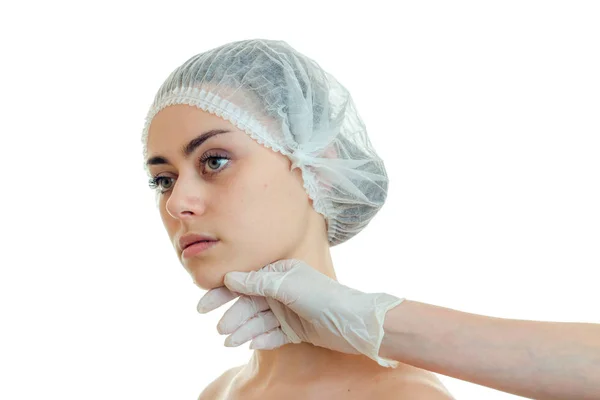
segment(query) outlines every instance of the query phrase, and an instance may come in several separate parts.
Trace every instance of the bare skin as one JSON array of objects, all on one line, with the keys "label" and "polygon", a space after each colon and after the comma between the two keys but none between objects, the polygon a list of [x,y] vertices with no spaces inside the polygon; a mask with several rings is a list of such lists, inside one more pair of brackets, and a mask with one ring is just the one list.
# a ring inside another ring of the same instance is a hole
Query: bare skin
[{"label": "bare skin", "polygon": [[493,317],[469,313],[415,301],[406,300],[401,304],[387,312],[384,327],[385,335],[378,355],[402,361],[441,374],[523,397],[542,400],[558,399],[585,400],[600,399],[600,324],[587,323],[520,320]]},{"label": "bare skin", "polygon": [[[158,178],[158,206],[161,218],[180,261],[192,277],[195,284],[205,290],[223,286],[225,274],[232,271],[253,271],[277,260],[294,258],[301,260],[337,281],[327,238],[325,219],[313,209],[311,200],[303,187],[302,175],[299,169],[290,170],[291,162],[287,157],[263,146],[228,121],[192,106],[172,105],[159,112],[153,119],[148,136],[148,159],[156,159],[148,168],[151,175]],[[344,354],[305,343],[287,345],[273,350],[256,350],[246,365],[227,371],[201,394],[202,399],[270,398],[303,399],[335,398],[342,393],[345,398],[364,398],[365,394],[396,387],[394,400],[400,393],[412,390],[432,390],[441,397],[430,398],[449,399],[439,380],[430,372],[406,365],[394,369],[381,367],[368,357]],[[217,245],[193,257],[184,258],[177,240],[186,233],[206,234],[218,239]],[[229,131],[210,137],[185,158],[180,149],[202,133],[214,129]],[[155,162],[158,156],[162,157],[162,163]],[[384,395],[377,395],[377,399],[386,399]],[[205,156],[214,157],[200,161]]]},{"label": "bare skin", "polygon": [[[283,399],[297,400],[314,399],[364,399],[368,398],[385,399],[453,399],[436,376],[432,373],[401,363],[396,369],[384,368],[374,363],[364,363],[354,360],[349,360],[343,364],[336,364],[322,375],[310,374],[303,376],[293,374],[271,380],[259,380],[248,366],[252,363],[229,369],[204,390],[199,399],[226,400]],[[349,356],[354,359],[361,356]]]}]

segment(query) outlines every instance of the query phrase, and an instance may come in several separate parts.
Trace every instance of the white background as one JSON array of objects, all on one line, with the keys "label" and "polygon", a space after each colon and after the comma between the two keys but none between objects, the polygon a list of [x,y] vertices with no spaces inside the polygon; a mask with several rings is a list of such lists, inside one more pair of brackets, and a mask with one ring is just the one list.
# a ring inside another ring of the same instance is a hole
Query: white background
[{"label": "white background", "polygon": [[[195,309],[203,293],[179,263],[160,220],[142,165],[140,137],[146,112],[158,87],[172,70],[193,55],[234,40],[261,38],[284,40],[319,63],[351,91],[373,143],[389,169],[390,189],[386,205],[361,235],[331,250],[340,282],[364,291],[386,291],[402,297],[473,313],[505,318],[599,323],[600,205],[600,75],[600,9],[595,1],[411,2],[298,2],[266,1],[114,2],[39,2],[3,4],[0,10],[1,63],[2,241],[0,279],[0,399],[195,399],[205,386],[228,368],[244,363],[252,355],[247,345],[226,349],[215,327],[225,308],[201,316]],[[513,399],[519,397],[440,375],[442,381],[457,399]]]}]

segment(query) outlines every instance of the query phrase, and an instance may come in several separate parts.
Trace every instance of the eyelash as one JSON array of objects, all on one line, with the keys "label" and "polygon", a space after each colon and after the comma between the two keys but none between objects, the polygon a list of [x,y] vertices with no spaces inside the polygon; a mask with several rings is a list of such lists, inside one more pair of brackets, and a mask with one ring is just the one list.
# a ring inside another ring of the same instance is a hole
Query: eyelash
[{"label": "eyelash", "polygon": [[[206,161],[214,159],[219,159],[230,160],[230,158],[224,155],[217,153],[213,153],[207,152],[199,159],[199,163],[202,167]],[[159,183],[164,179],[174,179],[169,177],[163,176],[155,176],[148,180],[150,181],[148,182],[150,189],[159,189]],[[215,172],[208,173],[209,177],[217,174],[226,168],[222,168]],[[166,193],[169,189],[165,190],[160,190],[161,195],[162,194]]]}]

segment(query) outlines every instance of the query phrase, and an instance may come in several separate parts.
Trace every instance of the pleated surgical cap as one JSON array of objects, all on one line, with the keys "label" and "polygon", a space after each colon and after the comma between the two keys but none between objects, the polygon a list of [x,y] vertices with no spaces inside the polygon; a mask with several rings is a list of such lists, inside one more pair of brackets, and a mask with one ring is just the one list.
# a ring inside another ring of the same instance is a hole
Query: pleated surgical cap
[{"label": "pleated surgical cap", "polygon": [[258,39],[232,42],[194,56],[173,71],[159,89],[147,115],[142,136],[144,161],[147,157],[148,130],[154,116],[165,107],[176,104],[188,104],[214,114],[232,123],[259,143],[288,157],[292,162],[291,169],[300,168],[305,190],[312,201],[314,209],[324,217],[327,223],[328,239],[331,247],[346,241],[365,228],[383,205],[387,195],[388,179],[383,162],[376,153],[367,135],[365,126],[356,109],[349,92],[331,75],[322,69],[316,62],[300,53],[283,41]]}]

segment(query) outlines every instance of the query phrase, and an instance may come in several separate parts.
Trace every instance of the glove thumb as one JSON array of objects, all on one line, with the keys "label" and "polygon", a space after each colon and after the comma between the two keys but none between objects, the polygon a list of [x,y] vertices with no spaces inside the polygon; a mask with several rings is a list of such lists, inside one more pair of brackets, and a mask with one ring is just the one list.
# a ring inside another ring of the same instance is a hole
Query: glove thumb
[{"label": "glove thumb", "polygon": [[241,272],[236,271],[227,273],[224,278],[224,284],[229,290],[246,295],[270,297],[282,302],[282,294],[277,292],[281,283],[288,271],[296,265],[297,260],[281,260],[268,265],[257,271]]}]

